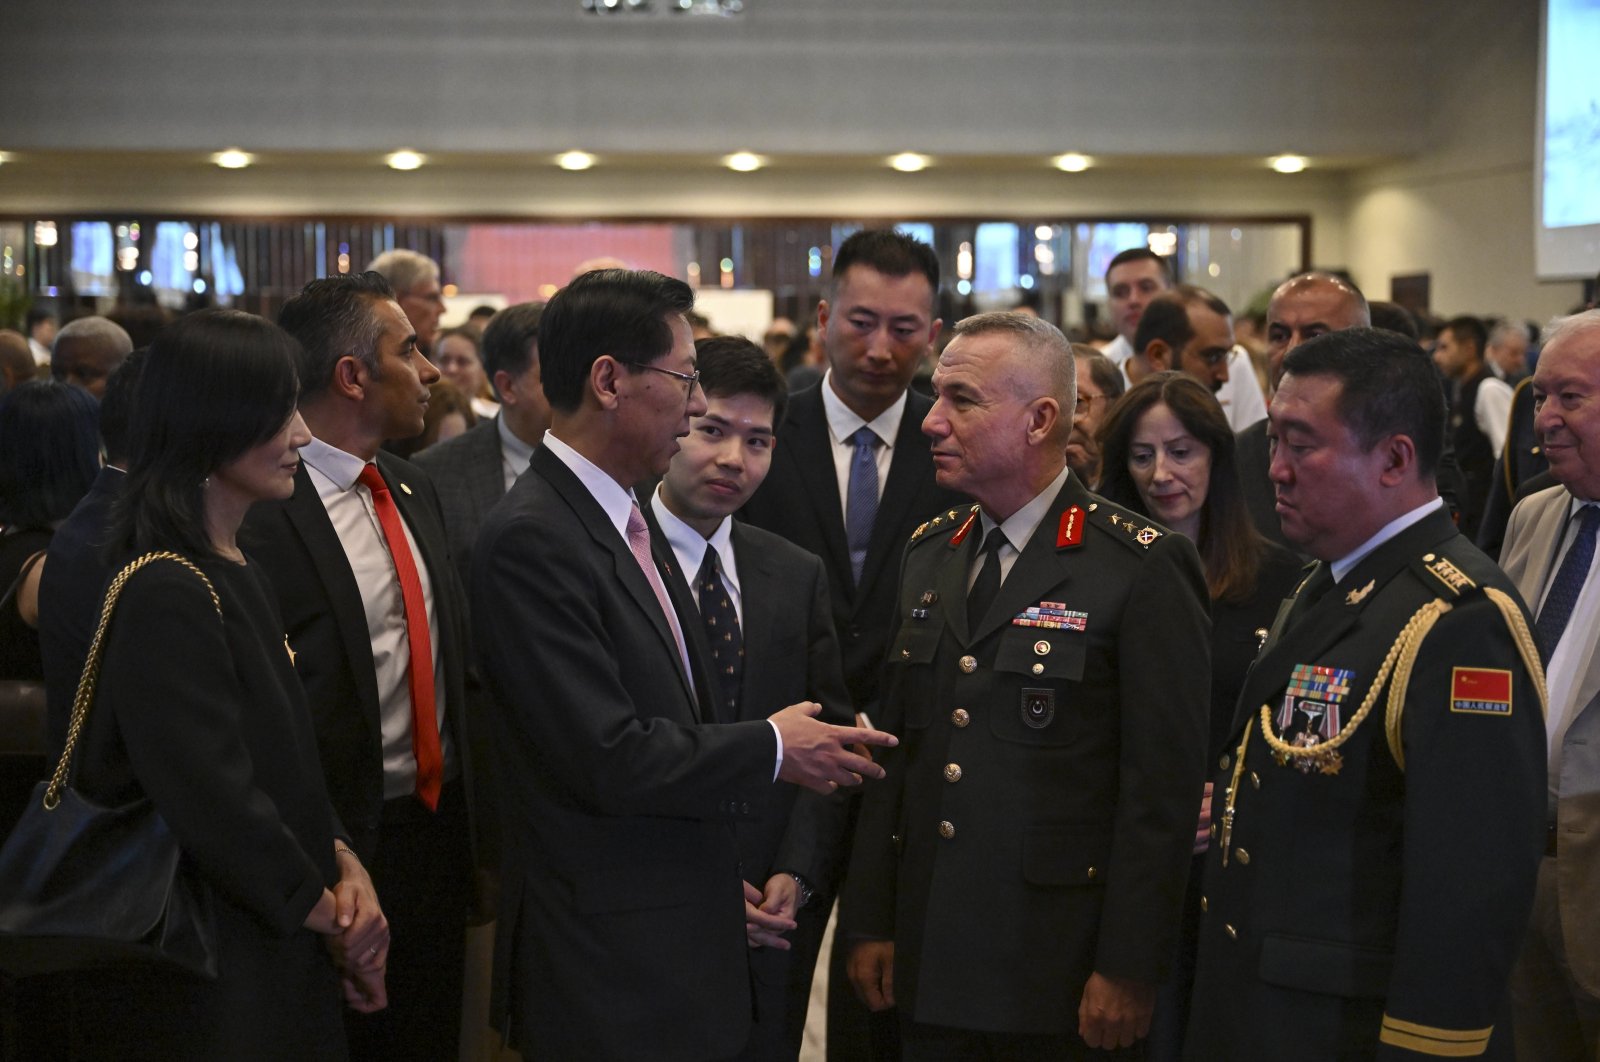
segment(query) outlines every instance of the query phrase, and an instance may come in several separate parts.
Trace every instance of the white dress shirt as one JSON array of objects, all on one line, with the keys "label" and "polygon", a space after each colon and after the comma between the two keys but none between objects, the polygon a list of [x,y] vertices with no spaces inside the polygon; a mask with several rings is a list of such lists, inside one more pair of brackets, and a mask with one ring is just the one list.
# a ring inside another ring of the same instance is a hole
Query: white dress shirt
[{"label": "white dress shirt", "polygon": [[821,387],[821,394],[828,426],[842,513],[847,512],[849,473],[855,450],[851,437],[862,426],[868,426],[881,442],[875,451],[878,495],[881,500],[892,461],[894,443],[907,405],[907,396],[904,392],[889,408],[869,423],[849,409],[832,389],[831,368],[824,377]]},{"label": "white dress shirt", "polygon": [[1348,573],[1372,552],[1380,546],[1444,505],[1443,500],[1437,497],[1385,524],[1380,530],[1350,553],[1331,563],[1330,568],[1335,583],[1341,582]]},{"label": "white dress shirt", "polygon": [[1125,363],[1133,356],[1133,351],[1130,341],[1124,338],[1120,334],[1103,348],[1101,353],[1112,361],[1118,368],[1122,370],[1126,379]]},{"label": "white dress shirt", "polygon": [[[1044,490],[1000,524],[1007,543],[998,550],[1002,585],[1020,554],[1026,547],[1070,475],[1070,468],[1064,467]],[[987,513],[980,510],[980,544],[996,524]],[[979,558],[972,564],[968,574],[967,586],[969,593],[982,567],[981,545]]]},{"label": "white dress shirt", "polygon": [[1505,380],[1491,377],[1485,379],[1479,384],[1474,405],[1474,419],[1477,427],[1491,442],[1494,455],[1498,460],[1503,450],[1509,425],[1509,416],[1513,398],[1513,388]]},{"label": "white dress shirt", "polygon": [[[1589,572],[1559,642],[1551,656],[1546,671],[1548,702],[1546,720],[1549,756],[1548,762],[1549,810],[1553,818],[1559,788],[1562,746],[1568,728],[1582,706],[1577,703],[1579,688],[1597,649],[1596,626],[1600,621],[1600,580],[1596,576],[1597,566],[1591,561]],[[1576,518],[1583,507],[1594,503],[1575,498],[1569,503],[1568,518],[1557,554],[1539,598],[1538,610],[1542,610],[1555,576],[1573,543],[1579,522]]]},{"label": "white dress shirt", "polygon": [[496,420],[502,458],[502,467],[505,489],[508,493],[518,477],[528,468],[534,447],[523,441],[512,432],[503,416],[499,416]]},{"label": "white dress shirt", "polygon": [[1230,352],[1228,360],[1229,378],[1215,394],[1229,422],[1231,428],[1236,433],[1267,417],[1267,404],[1250,355],[1242,346],[1235,345]]},{"label": "white dress shirt", "polygon": [[700,602],[700,588],[697,575],[703,563],[708,545],[716,550],[719,573],[742,630],[744,623],[742,595],[731,537],[732,517],[725,517],[708,539],[671,512],[666,505],[659,487],[650,499],[654,515],[678,562],[698,606]]},{"label": "white dress shirt", "polygon": [[[409,684],[410,650],[403,599],[397,573],[368,488],[356,482],[367,461],[314,438],[299,451],[346,556],[361,596],[371,647],[379,703],[384,799],[395,799],[415,792],[416,770],[412,736],[412,708]],[[434,677],[436,722],[439,727],[445,779],[453,778],[460,770],[445,722],[446,692],[438,618],[430,574],[414,536],[402,513],[401,523],[417,569],[427,614]]]}]

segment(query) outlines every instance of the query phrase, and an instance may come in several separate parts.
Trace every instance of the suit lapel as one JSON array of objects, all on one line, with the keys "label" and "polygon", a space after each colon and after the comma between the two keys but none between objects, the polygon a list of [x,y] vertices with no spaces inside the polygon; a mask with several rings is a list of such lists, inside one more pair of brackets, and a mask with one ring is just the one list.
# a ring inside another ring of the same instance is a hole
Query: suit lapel
[{"label": "suit lapel", "polygon": [[731,528],[735,567],[737,572],[743,609],[741,632],[745,653],[745,661],[740,694],[741,712],[753,702],[753,685],[757,679],[758,662],[773,659],[780,651],[792,654],[808,651],[808,646],[780,646],[775,643],[776,631],[775,617],[779,608],[808,609],[809,601],[785,600],[782,595],[784,587],[770,559],[754,547],[741,524],[736,519]]},{"label": "suit lapel", "polygon": [[[904,525],[907,511],[915,507],[919,484],[925,479],[922,468],[930,461],[928,440],[921,431],[921,423],[932,403],[914,391],[908,391],[904,410],[895,440],[890,467],[878,509],[860,584],[860,595],[869,595],[875,582],[893,569],[907,542],[896,540],[895,529]],[[915,513],[919,519],[931,514]]]},{"label": "suit lapel", "polygon": [[310,556],[319,581],[329,597],[346,658],[356,664],[352,669],[364,710],[376,729],[379,712],[375,667],[358,665],[360,661],[372,662],[372,649],[363,602],[350,563],[303,461],[296,473],[294,493],[285,504],[284,513]]},{"label": "suit lapel", "polygon": [[1541,593],[1549,579],[1568,523],[1571,506],[1571,494],[1563,490],[1554,493],[1544,511],[1532,521],[1531,535],[1526,554],[1527,560],[1517,587],[1531,611],[1536,615]]},{"label": "suit lapel", "polygon": [[818,388],[797,395],[788,416],[789,421],[782,435],[783,443],[778,452],[780,457],[787,451],[812,502],[813,514],[819,525],[826,553],[823,559],[830,570],[850,573],[850,566],[838,480],[819,384]]},{"label": "suit lapel", "polygon": [[534,452],[529,468],[544,477],[570,507],[595,544],[611,556],[617,578],[632,599],[638,612],[649,620],[673,663],[682,684],[683,691],[698,721],[699,705],[688,678],[684,673],[676,640],[654,592],[625,540],[616,530],[609,516],[572,471],[558,458],[542,446]]},{"label": "suit lapel", "polygon": [[480,441],[474,448],[470,465],[465,471],[471,478],[471,492],[473,497],[484,499],[480,517],[488,511],[505,493],[503,466],[497,415],[493,420],[489,421]]}]

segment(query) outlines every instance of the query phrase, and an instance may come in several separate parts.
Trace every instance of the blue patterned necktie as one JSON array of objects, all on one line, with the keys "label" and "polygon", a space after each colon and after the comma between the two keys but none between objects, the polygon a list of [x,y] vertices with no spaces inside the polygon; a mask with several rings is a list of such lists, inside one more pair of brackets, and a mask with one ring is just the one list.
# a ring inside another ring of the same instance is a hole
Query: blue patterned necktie
[{"label": "blue patterned necktie", "polygon": [[849,440],[854,446],[847,487],[845,522],[847,541],[854,581],[859,585],[868,550],[879,501],[876,450],[880,443],[878,437],[869,427],[863,426],[850,436]]},{"label": "blue patterned necktie", "polygon": [[1540,644],[1547,661],[1555,652],[1589,574],[1595,550],[1597,528],[1600,528],[1600,507],[1588,505],[1581,508],[1579,529],[1552,582],[1536,622]]},{"label": "blue patterned necktie", "polygon": [[696,577],[699,607],[713,655],[718,687],[724,696],[718,713],[726,722],[737,721],[742,679],[744,653],[738,617],[719,571],[719,559],[715,547],[708,543],[702,564]]}]

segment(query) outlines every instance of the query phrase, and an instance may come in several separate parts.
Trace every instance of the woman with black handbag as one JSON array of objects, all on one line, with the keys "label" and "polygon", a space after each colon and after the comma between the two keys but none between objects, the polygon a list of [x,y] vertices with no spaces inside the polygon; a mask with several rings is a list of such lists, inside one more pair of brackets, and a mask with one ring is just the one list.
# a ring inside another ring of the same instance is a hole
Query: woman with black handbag
[{"label": "woman with black handbag", "polygon": [[152,345],[133,403],[130,424],[131,468],[113,519],[113,540],[131,562],[108,588],[98,679],[86,667],[87,710],[75,709],[71,795],[108,808],[148,798],[177,843],[181,866],[200,890],[184,924],[168,927],[153,951],[176,954],[183,938],[211,934],[215,979],[159,961],[76,977],[71,1006],[74,1043],[61,1046],[66,1058],[339,1059],[346,1056],[339,997],[360,1011],[381,1008],[388,930],[364,870],[348,850],[325,788],[310,716],[271,594],[234,539],[251,503],[292,494],[299,447],[311,438],[297,412],[294,339],[262,318],[235,311],[203,311],[167,327]]}]

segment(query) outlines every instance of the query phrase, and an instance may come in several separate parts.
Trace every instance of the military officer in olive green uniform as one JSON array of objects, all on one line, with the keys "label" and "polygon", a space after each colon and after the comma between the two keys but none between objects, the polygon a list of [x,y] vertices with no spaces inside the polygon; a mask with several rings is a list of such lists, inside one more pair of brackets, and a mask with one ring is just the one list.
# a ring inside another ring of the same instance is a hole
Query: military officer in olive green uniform
[{"label": "military officer in olive green uniform", "polygon": [[940,484],[978,499],[980,506],[946,510],[917,530],[903,560],[897,624],[885,670],[887,727],[903,736],[901,750],[886,761],[887,778],[868,787],[840,919],[853,982],[873,1009],[899,1004],[906,1058],[1110,1058],[1097,1048],[1129,1048],[1122,1057],[1139,1057],[1156,989],[1171,962],[1203,785],[1209,658],[1205,584],[1195,547],[1187,540],[1090,494],[1066,469],[1064,454],[1074,403],[1075,364],[1058,329],[1031,316],[1005,313],[976,316],[959,324],[932,377],[937,400],[924,423]]},{"label": "military officer in olive green uniform", "polygon": [[1507,981],[1527,924],[1544,835],[1545,765],[1542,671],[1523,603],[1508,578],[1456,530],[1435,489],[1434,472],[1442,446],[1445,405],[1434,367],[1412,342],[1392,333],[1358,328],[1317,338],[1292,351],[1270,413],[1278,512],[1290,543],[1319,560],[1275,624],[1242,692],[1232,750],[1216,768],[1213,837],[1206,870],[1200,944],[1187,1051],[1194,1061],[1510,1056]]}]

